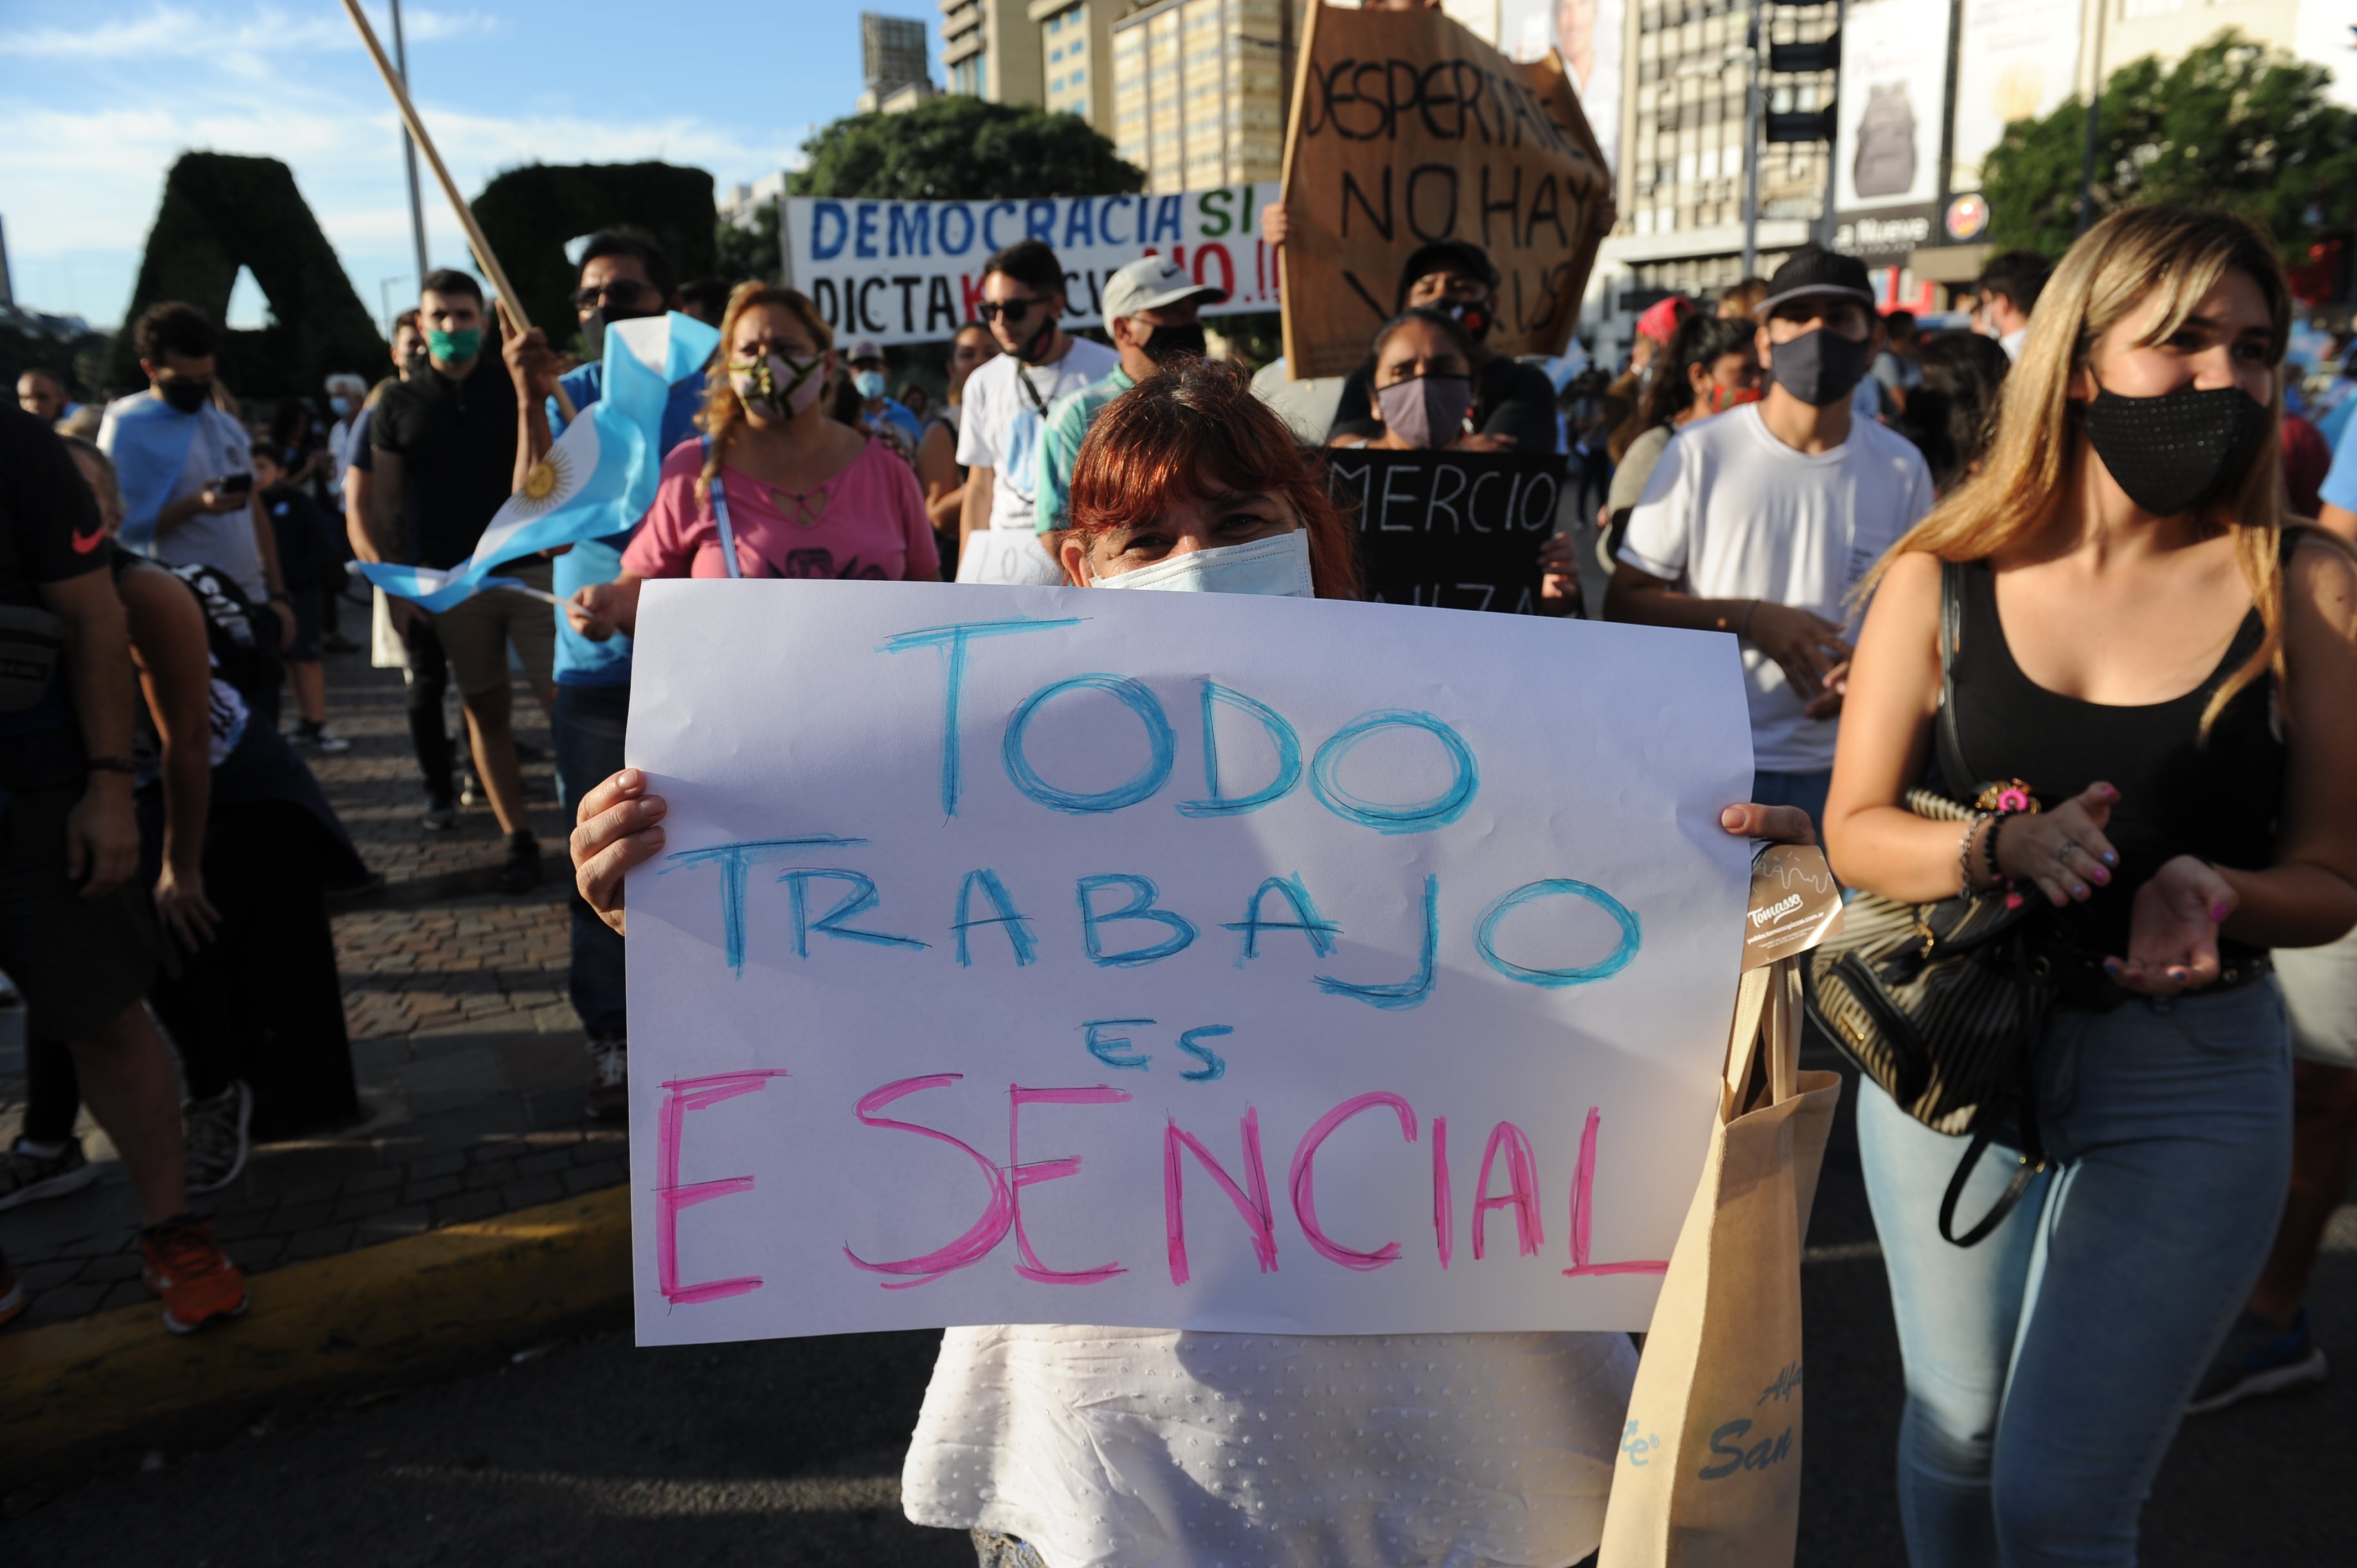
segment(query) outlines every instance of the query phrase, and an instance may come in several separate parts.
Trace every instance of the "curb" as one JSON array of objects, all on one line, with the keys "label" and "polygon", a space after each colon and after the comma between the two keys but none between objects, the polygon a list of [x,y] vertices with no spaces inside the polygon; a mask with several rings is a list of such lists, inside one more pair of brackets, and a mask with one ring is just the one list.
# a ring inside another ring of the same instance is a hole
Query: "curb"
[{"label": "curb", "polygon": [[544,1337],[550,1329],[618,1314],[630,1296],[629,1192],[626,1185],[264,1273],[253,1280],[253,1305],[243,1316],[184,1337],[165,1331],[153,1304],[123,1308],[79,1321],[0,1337],[0,1494],[38,1480],[69,1478],[114,1449],[162,1441],[202,1441],[274,1404],[447,1369]]}]

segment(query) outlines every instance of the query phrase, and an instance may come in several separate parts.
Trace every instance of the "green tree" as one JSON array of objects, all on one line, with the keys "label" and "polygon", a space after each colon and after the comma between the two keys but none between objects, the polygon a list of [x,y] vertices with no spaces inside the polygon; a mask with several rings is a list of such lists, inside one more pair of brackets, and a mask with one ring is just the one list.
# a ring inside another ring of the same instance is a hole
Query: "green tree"
[{"label": "green tree", "polygon": [[880,199],[974,199],[1131,193],[1144,188],[1144,173],[1118,157],[1112,143],[1075,115],[951,94],[931,100],[899,114],[860,114],[834,121],[803,145],[809,165],[789,178],[793,195]]},{"label": "green tree", "polygon": [[[2114,72],[2103,94],[2093,171],[2093,218],[2125,208],[2163,202],[2231,209],[2273,233],[2287,260],[2298,264],[2319,236],[2357,219],[2357,117],[2326,100],[2330,70],[2278,54],[2229,28],[2167,69],[2149,56]],[[1990,242],[2060,256],[2075,237],[2085,134],[2084,104],[2074,96],[2043,119],[2013,122],[1986,164],[1985,192],[1991,212]]]},{"label": "green tree", "polygon": [[742,228],[726,215],[716,219],[716,274],[732,285],[754,278],[773,282],[781,269],[778,207],[771,201],[754,209],[752,228]]}]

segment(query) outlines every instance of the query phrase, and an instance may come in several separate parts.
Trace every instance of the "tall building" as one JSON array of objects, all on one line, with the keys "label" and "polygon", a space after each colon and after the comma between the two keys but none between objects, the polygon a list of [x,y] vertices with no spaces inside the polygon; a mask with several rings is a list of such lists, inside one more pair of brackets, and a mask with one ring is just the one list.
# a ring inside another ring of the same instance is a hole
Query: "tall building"
[{"label": "tall building", "polygon": [[860,16],[866,86],[856,105],[861,113],[900,112],[935,95],[930,73],[926,24],[920,19],[862,13]]},{"label": "tall building", "polygon": [[1044,103],[1044,53],[1040,46],[1040,21],[1051,8],[1037,0],[942,0],[944,63],[950,92],[967,94],[993,102],[1039,106]]},{"label": "tall building", "polygon": [[1077,114],[1107,137],[1113,135],[1114,77],[1112,67],[1112,20],[1124,0],[1029,0],[1028,16],[1039,26],[1047,110]]},{"label": "tall building", "polygon": [[[1603,245],[1590,282],[1586,322],[1609,351],[1625,345],[1634,315],[1663,293],[1710,295],[1741,279],[1742,270],[1749,0],[1628,0],[1620,59],[1627,63],[1620,105],[1620,166],[1615,172],[1619,222]],[[1824,145],[1818,142],[1762,142],[1760,152],[1756,269],[1765,275],[1793,248],[1808,241],[1823,211],[1827,166]],[[1836,35],[1839,11],[1828,5],[1762,5],[1762,115],[1830,113],[1835,104],[1835,71],[1769,72],[1764,45],[1816,43]]]},{"label": "tall building", "polygon": [[1152,191],[1176,191],[1281,179],[1284,139],[1295,52],[1305,12],[1304,0],[1157,0],[1111,22],[1113,134],[1120,156],[1147,172]]}]

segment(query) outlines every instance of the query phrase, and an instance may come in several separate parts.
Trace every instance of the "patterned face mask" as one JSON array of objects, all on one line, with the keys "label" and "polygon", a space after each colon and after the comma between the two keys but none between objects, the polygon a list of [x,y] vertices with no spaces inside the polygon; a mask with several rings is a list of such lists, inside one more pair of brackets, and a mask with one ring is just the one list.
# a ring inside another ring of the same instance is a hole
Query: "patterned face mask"
[{"label": "patterned face mask", "polygon": [[769,419],[784,420],[797,415],[816,401],[822,386],[818,373],[825,361],[823,354],[798,364],[773,351],[755,360],[730,360],[728,367],[731,387],[740,401],[750,410]]}]

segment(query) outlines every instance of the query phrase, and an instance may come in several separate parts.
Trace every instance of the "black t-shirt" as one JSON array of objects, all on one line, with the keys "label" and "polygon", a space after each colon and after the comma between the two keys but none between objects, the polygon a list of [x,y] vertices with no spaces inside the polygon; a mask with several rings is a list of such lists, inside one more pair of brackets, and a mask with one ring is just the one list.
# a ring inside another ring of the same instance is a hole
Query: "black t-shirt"
[{"label": "black t-shirt", "polygon": [[272,524],[278,553],[282,580],[289,589],[308,589],[328,582],[329,567],[340,563],[340,532],[327,512],[302,488],[283,482],[263,490],[260,499]]},{"label": "black t-shirt", "polygon": [[485,527],[511,493],[518,430],[518,407],[512,381],[496,349],[486,349],[462,381],[454,381],[427,363],[408,381],[388,388],[373,417],[370,434],[372,446],[401,456],[414,530],[414,564],[439,569],[456,566],[471,554]]},{"label": "black t-shirt", "polygon": [[[1539,368],[1502,355],[1491,357],[1476,370],[1474,423],[1480,433],[1512,435],[1518,454],[1553,453],[1558,439],[1554,385]],[[1372,414],[1372,363],[1363,364],[1346,380],[1328,438],[1351,435],[1379,439],[1384,433],[1383,424]]]},{"label": "black t-shirt", "polygon": [[[65,446],[48,424],[13,406],[0,407],[0,605],[46,609],[40,588],[97,571],[107,566],[111,556],[96,502]],[[64,656],[56,658],[48,688],[30,705],[0,714],[0,788],[26,789],[78,782],[83,764]]]}]

